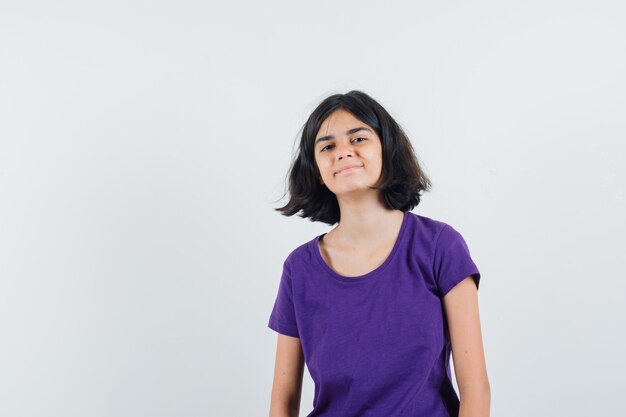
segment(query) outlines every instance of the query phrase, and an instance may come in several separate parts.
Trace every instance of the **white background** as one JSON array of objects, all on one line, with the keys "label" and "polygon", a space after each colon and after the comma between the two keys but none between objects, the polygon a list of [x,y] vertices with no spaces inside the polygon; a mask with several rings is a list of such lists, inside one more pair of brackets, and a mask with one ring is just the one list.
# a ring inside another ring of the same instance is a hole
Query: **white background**
[{"label": "white background", "polygon": [[[481,272],[480,311],[492,398],[492,416],[607,416],[622,413],[626,370],[624,355],[625,275],[626,6],[621,1],[437,1],[424,2],[150,1],[1,1],[0,6],[0,416],[63,416],[263,416],[268,414],[277,334],[267,327],[285,256],[298,245],[331,228],[297,217],[287,218],[272,209],[286,203],[284,180],[304,121],[319,102],[328,95],[359,88],[379,101],[406,130],[434,187],[413,211],[448,223],[462,233]],[[306,369],[301,417],[312,409],[313,384]]]}]

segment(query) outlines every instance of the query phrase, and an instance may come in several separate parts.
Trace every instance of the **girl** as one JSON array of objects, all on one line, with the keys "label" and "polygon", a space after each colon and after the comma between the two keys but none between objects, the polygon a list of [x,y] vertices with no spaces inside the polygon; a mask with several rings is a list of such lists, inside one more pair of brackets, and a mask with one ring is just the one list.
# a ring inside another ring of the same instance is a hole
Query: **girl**
[{"label": "girl", "polygon": [[[480,274],[460,233],[449,224],[410,212],[419,203],[421,191],[430,191],[431,183],[420,167],[410,141],[397,123],[379,103],[361,91],[329,96],[314,110],[304,126],[297,156],[290,169],[289,182],[290,201],[278,210],[288,217],[302,211],[301,217],[337,226],[296,248],[284,260],[278,292],[267,326],[279,333],[270,409],[270,417],[298,416],[305,362],[315,385],[313,409],[306,417],[401,417],[488,417],[490,404],[490,391],[483,351],[477,296]],[[452,386],[449,364],[450,352],[453,357],[460,400]]]}]

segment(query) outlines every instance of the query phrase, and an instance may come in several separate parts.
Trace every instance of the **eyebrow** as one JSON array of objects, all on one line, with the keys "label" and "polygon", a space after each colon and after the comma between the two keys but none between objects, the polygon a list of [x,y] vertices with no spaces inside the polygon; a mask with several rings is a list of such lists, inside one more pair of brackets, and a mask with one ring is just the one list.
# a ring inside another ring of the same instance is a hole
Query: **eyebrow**
[{"label": "eyebrow", "polygon": [[[346,131],[345,135],[350,135],[359,131],[364,130],[368,131],[371,133],[373,133],[371,129],[364,127],[356,127]],[[327,141],[336,138],[332,135],[327,135],[317,138],[315,141],[314,146],[317,146],[317,144],[323,141]]]}]

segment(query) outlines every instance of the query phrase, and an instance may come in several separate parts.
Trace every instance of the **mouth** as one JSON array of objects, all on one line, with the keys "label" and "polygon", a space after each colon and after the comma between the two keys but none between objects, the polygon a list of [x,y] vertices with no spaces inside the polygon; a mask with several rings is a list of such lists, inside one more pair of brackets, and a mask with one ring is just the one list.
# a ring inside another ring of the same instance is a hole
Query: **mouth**
[{"label": "mouth", "polygon": [[345,167],[335,173],[336,174],[351,172],[359,168],[362,168],[362,166],[358,165],[355,165],[351,166]]}]

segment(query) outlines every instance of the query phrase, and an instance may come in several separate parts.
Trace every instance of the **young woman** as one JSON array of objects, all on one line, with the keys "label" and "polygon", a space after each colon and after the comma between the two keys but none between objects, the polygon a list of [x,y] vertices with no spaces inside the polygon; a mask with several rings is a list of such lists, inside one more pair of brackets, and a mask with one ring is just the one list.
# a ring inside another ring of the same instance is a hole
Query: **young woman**
[{"label": "young woman", "polygon": [[[337,226],[296,248],[285,259],[275,303],[267,326],[279,333],[270,409],[270,417],[299,416],[303,372],[305,362],[315,385],[313,409],[307,416],[350,417],[457,417],[488,417],[490,405],[490,391],[483,351],[477,296],[480,274],[460,233],[449,224],[410,212],[419,203],[421,191],[429,191],[431,183],[420,167],[410,141],[397,123],[379,103],[361,91],[329,96],[315,109],[304,126],[298,154],[290,169],[288,204],[278,210],[288,217],[302,211],[300,216]],[[460,399],[452,386],[449,364],[450,352],[453,358]]]}]

